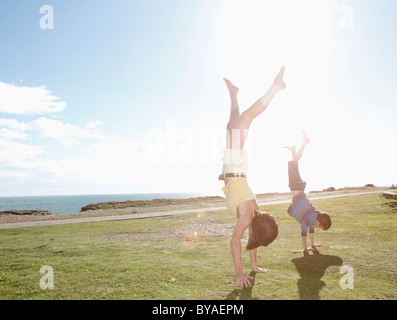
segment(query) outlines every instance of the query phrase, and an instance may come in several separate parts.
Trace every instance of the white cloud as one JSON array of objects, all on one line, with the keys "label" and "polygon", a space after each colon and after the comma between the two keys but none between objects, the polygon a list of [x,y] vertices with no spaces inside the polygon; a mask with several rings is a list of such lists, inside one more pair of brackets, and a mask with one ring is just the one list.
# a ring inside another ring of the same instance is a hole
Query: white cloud
[{"label": "white cloud", "polygon": [[18,130],[12,130],[5,128],[0,128],[0,137],[10,140],[21,139],[25,140],[28,136],[28,135]]},{"label": "white cloud", "polygon": [[8,129],[22,130],[26,130],[28,129],[28,125],[26,123],[17,121],[16,119],[1,119],[0,117],[0,126],[4,126],[10,128]]},{"label": "white cloud", "polygon": [[[97,129],[103,123],[99,121],[90,121],[83,127],[42,116],[28,121],[20,121],[16,119],[10,119],[0,118],[0,177],[11,178],[32,179],[38,183],[46,183],[50,181],[63,185],[61,179],[74,180],[86,177],[85,181],[93,181],[90,177],[83,174],[90,164],[86,156],[81,157],[79,153],[73,155],[56,153],[46,145],[39,145],[37,138],[47,138],[56,140],[66,147],[80,143],[82,139],[93,139],[93,143],[101,143],[106,139]],[[21,115],[37,115],[47,113],[60,112],[66,107],[66,103],[61,101],[58,97],[52,95],[50,91],[44,86],[36,87],[19,86],[5,83],[0,81],[0,113],[5,113]],[[22,142],[18,140],[29,140],[29,143]],[[95,156],[91,160],[95,162]]]},{"label": "white cloud", "polygon": [[85,127],[88,129],[94,129],[103,124],[101,121],[92,121],[88,123]]},{"label": "white cloud", "polygon": [[62,121],[50,119],[45,117],[41,117],[30,122],[20,122],[15,119],[0,119],[0,137],[11,139],[26,139],[28,136],[27,132],[37,133],[43,137],[59,140],[64,146],[70,146],[79,143],[78,139],[85,138],[92,138],[101,139],[103,138],[99,131],[95,130],[98,126],[102,124],[100,121],[90,121],[85,127],[81,127],[68,123],[63,123]]},{"label": "white cloud", "polygon": [[0,138],[0,163],[4,166],[10,166],[15,167],[26,166],[26,163],[37,157],[39,155],[46,153],[42,147],[24,144],[14,141],[12,141]]},{"label": "white cloud", "polygon": [[101,140],[73,156],[61,157],[41,147],[28,145],[14,141],[5,140],[0,138],[0,165],[3,170],[0,174],[0,176],[21,178],[37,180],[39,183],[51,181],[57,185],[64,184],[81,182],[96,185],[110,185],[127,184],[135,181],[144,182],[148,174],[143,152],[137,151],[137,146],[140,146],[139,142],[132,140],[126,140],[114,137],[106,137]]},{"label": "white cloud", "polygon": [[[90,121],[84,127],[44,117],[40,117],[32,121],[24,122],[13,119],[0,119],[0,165],[2,170],[0,176],[33,180],[39,183],[61,185],[80,182],[93,184],[114,185],[121,183],[126,183],[136,180],[143,181],[145,177],[144,162],[142,149],[143,144],[135,140],[128,140],[104,135],[97,129],[103,123],[99,121]],[[80,143],[82,139],[91,139],[89,144],[84,143],[77,153],[63,155],[59,153],[55,154],[48,146],[38,146],[22,143],[16,140],[28,140],[37,143],[36,136],[59,140],[65,148]]]},{"label": "white cloud", "polygon": [[23,132],[28,129],[28,125],[26,123],[20,122],[15,119],[1,119],[0,117],[0,137],[6,139],[10,140],[21,139],[27,139],[28,135]]},{"label": "white cloud", "polygon": [[61,112],[66,106],[66,102],[60,101],[60,98],[53,95],[51,93],[45,86],[34,87],[20,86],[5,83],[0,81],[0,113],[19,114],[19,115],[26,114],[40,114],[57,112]]},{"label": "white cloud", "polygon": [[84,128],[68,123],[64,123],[58,120],[54,120],[43,117],[41,117],[29,123],[28,129],[40,133],[44,137],[56,139],[60,141],[63,145],[68,146],[78,143],[78,138],[101,138],[101,135],[98,131],[94,130],[98,124],[98,122],[91,122]]}]

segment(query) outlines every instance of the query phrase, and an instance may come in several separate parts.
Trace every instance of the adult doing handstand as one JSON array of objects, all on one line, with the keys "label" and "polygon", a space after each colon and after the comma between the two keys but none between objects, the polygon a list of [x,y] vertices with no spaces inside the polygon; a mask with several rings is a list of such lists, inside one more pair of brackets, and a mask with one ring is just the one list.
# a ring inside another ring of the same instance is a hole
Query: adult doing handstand
[{"label": "adult doing handstand", "polygon": [[239,89],[228,80],[224,79],[230,94],[231,102],[230,118],[227,127],[227,135],[226,148],[224,151],[224,162],[222,174],[219,176],[219,180],[224,180],[225,185],[222,190],[224,192],[228,209],[236,215],[238,219],[231,240],[231,248],[236,275],[237,278],[236,283],[242,286],[251,286],[250,279],[254,279],[243,272],[241,253],[242,249],[241,240],[247,228],[249,228],[249,236],[248,243],[246,247],[249,251],[252,271],[265,273],[270,270],[259,268],[257,265],[257,248],[260,246],[266,246],[272,242],[278,235],[278,225],[273,216],[268,213],[260,212],[254,195],[249,187],[246,179],[247,169],[247,154],[244,148],[244,144],[247,138],[249,129],[253,119],[265,111],[275,95],[280,91],[286,88],[283,80],[284,70],[283,66],[269,90],[257,101],[248,109],[240,114],[237,96]]}]

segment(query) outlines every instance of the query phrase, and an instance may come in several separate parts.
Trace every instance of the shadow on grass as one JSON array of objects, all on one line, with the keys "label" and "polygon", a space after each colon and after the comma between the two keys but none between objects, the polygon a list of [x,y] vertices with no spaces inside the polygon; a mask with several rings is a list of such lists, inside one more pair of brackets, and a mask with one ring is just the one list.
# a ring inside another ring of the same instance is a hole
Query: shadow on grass
[{"label": "shadow on grass", "polygon": [[326,269],[330,266],[334,266],[342,265],[343,261],[340,257],[336,256],[328,255],[321,255],[317,249],[312,255],[305,253],[303,257],[299,258],[292,259],[291,261],[295,266],[301,278],[297,282],[300,300],[320,300],[319,292],[326,284],[321,279],[324,275]]},{"label": "shadow on grass", "polygon": [[392,210],[393,212],[397,212],[397,201],[393,200],[395,201],[391,201],[385,202],[385,205],[389,206]]},{"label": "shadow on grass", "polygon": [[252,299],[252,291],[255,284],[255,282],[256,272],[252,271],[251,270],[250,276],[254,278],[251,281],[252,286],[250,287],[244,287],[241,289],[236,289],[229,293],[225,299],[226,300],[257,300],[256,298]]}]

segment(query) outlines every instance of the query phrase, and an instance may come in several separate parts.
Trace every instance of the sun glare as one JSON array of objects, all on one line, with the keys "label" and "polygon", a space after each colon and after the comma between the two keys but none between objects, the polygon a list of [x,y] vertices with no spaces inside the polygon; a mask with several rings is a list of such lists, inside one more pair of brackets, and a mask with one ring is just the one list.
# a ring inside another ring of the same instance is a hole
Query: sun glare
[{"label": "sun glare", "polygon": [[301,143],[301,128],[316,135],[322,130],[317,126],[327,112],[319,112],[319,103],[326,111],[327,107],[323,105],[330,67],[330,54],[333,43],[328,3],[320,1],[279,1],[270,3],[261,0],[237,1],[226,1],[220,16],[217,38],[217,60],[219,72],[233,81],[240,87],[239,98],[241,110],[245,110],[268,89],[281,66],[286,65],[285,79],[288,89],[278,96],[263,116],[254,121],[247,148],[250,153],[250,171],[256,173],[249,178],[253,188],[259,190],[264,189],[263,176],[273,182],[271,188],[282,189],[285,181],[281,181],[277,187],[274,181],[280,181],[280,176],[285,170],[284,162],[288,160],[288,154],[281,150],[283,145]]}]

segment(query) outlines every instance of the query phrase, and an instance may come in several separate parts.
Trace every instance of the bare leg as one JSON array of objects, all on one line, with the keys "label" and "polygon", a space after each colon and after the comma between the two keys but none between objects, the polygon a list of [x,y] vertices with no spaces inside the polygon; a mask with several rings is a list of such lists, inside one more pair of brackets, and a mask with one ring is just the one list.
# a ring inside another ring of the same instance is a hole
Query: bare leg
[{"label": "bare leg", "polygon": [[286,86],[283,80],[284,73],[285,69],[284,65],[280,70],[271,87],[266,93],[264,96],[263,96],[257,101],[248,109],[244,112],[244,114],[248,119],[250,122],[256,117],[267,109],[268,106],[276,94],[280,91],[286,88]]},{"label": "bare leg", "polygon": [[303,154],[305,147],[310,143],[310,139],[307,137],[306,133],[302,130],[303,135],[304,139],[304,140],[299,150],[295,154],[292,159],[292,161],[297,162],[300,160]]},{"label": "bare leg", "polygon": [[231,100],[231,107],[229,123],[238,120],[239,116],[240,116],[239,107],[237,99],[237,95],[239,90],[238,87],[234,86],[228,79],[224,78],[223,80],[224,80],[226,84],[229,91],[230,96]]}]

